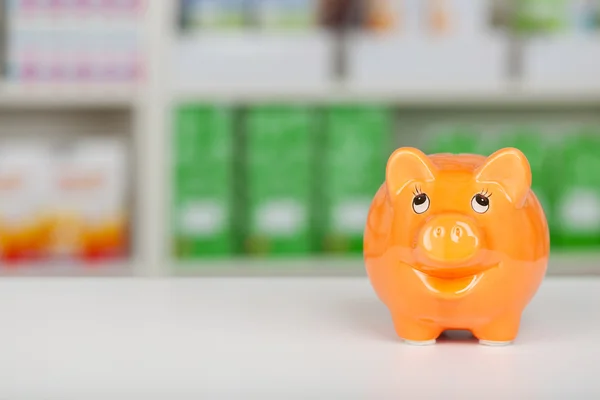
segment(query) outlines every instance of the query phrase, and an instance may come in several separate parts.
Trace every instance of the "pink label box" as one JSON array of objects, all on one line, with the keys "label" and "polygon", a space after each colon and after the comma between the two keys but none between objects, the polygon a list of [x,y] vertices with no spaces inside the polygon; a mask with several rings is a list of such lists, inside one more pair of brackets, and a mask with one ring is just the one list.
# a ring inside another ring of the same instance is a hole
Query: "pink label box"
[{"label": "pink label box", "polygon": [[47,14],[51,15],[62,14],[104,14],[108,15],[113,14],[124,14],[139,15],[145,5],[145,0],[16,0],[14,10],[20,14]]}]

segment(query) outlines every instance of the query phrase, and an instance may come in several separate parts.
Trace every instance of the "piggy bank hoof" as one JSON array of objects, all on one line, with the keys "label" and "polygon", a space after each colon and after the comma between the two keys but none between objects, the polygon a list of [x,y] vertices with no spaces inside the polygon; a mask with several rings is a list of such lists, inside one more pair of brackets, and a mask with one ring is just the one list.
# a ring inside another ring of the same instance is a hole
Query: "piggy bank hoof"
[{"label": "piggy bank hoof", "polygon": [[482,345],[490,346],[495,347],[499,347],[511,345],[514,342],[510,341],[493,341],[485,340],[481,340],[478,342]]},{"label": "piggy bank hoof", "polygon": [[422,341],[418,341],[408,340],[404,339],[404,342],[407,344],[414,346],[425,346],[432,345],[436,343],[436,339]]}]

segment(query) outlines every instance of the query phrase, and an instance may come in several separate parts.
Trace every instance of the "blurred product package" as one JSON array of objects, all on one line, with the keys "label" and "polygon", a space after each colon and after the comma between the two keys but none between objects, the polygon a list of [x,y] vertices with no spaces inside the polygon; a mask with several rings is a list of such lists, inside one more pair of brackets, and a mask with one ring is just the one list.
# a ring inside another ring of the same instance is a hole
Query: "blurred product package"
[{"label": "blurred product package", "polygon": [[[330,84],[335,62],[335,39],[316,25],[313,0],[250,0],[239,4],[238,11],[244,15],[245,22],[238,26],[214,26],[198,24],[188,25],[175,42],[173,84],[175,89],[188,92],[220,89],[229,90],[234,88],[238,91],[274,88],[293,91],[320,90]],[[218,3],[218,7],[224,6],[228,2]],[[200,16],[203,9],[198,4]],[[181,18],[186,19],[185,9]]]},{"label": "blurred product package", "polygon": [[188,31],[205,30],[238,29],[247,26],[249,19],[249,7],[252,0],[182,0],[180,4],[181,8],[181,18],[183,29]]},{"label": "blurred product package", "polygon": [[5,139],[0,144],[0,233],[1,259],[7,266],[22,261],[52,262],[59,260],[70,260],[82,262],[122,259],[127,256],[128,230],[129,218],[126,201],[128,169],[126,165],[125,144],[115,139],[85,139],[81,138],[64,145],[58,145],[51,140],[29,140]]},{"label": "blurred product package", "polygon": [[332,107],[326,111],[323,151],[318,182],[322,199],[319,203],[319,217],[322,241],[321,248],[327,253],[360,253],[362,249],[362,237],[368,211],[373,197],[385,179],[385,166],[392,147],[391,136],[394,131],[393,113],[383,106],[371,105],[340,105]]},{"label": "blurred product package", "polygon": [[413,31],[417,30],[420,0],[321,0],[320,19],[322,24],[332,29],[358,31],[366,31],[380,33],[400,32],[405,33],[408,27]]},{"label": "blurred product package", "polygon": [[65,12],[83,14],[100,12],[105,14],[120,13],[135,13],[139,12],[145,4],[145,0],[116,0],[112,1],[108,0],[103,1],[89,0],[31,0],[7,0],[8,7],[18,9],[33,15],[40,13],[45,13],[60,14]]},{"label": "blurred product package", "polygon": [[569,24],[572,30],[579,33],[591,33],[599,29],[598,20],[600,9],[600,3],[596,0],[570,0],[569,3],[568,16]]},{"label": "blurred product package", "polygon": [[126,145],[120,139],[105,138],[83,138],[67,143],[58,143],[52,147],[52,172],[50,193],[47,197],[50,201],[53,224],[51,235],[50,250],[53,258],[64,260],[98,261],[112,259],[121,259],[127,256],[129,239],[128,186],[129,169],[127,165]]},{"label": "blurred product package", "polygon": [[246,253],[255,254],[288,255],[306,254],[312,251],[314,234],[311,208],[314,197],[313,183],[315,178],[313,171],[315,164],[314,138],[317,120],[316,114],[311,108],[298,105],[263,105],[250,108],[245,123],[245,164],[243,168],[245,188],[245,205],[247,212],[247,222],[245,242]]},{"label": "blurred product package", "polygon": [[426,19],[427,30],[434,33],[446,33],[450,31],[454,25],[458,25],[458,21],[455,21],[453,11],[450,7],[450,0],[427,0]]},{"label": "blurred product package", "polygon": [[300,29],[302,30],[315,28],[318,22],[317,18],[318,14],[318,5],[319,0],[252,0],[255,7],[254,11],[256,14],[258,26],[265,29],[283,31]]},{"label": "blurred product package", "polygon": [[553,184],[560,187],[556,201],[556,214],[560,245],[563,248],[593,248],[598,249],[600,245],[600,173],[600,128],[594,127],[585,127],[568,133],[562,145],[560,150],[552,160],[560,163],[560,168],[553,178]]},{"label": "blurred product package", "polygon": [[427,15],[426,19],[427,23],[428,31],[435,34],[442,34],[456,36],[461,36],[480,35],[492,29],[491,23],[492,19],[493,5],[491,0],[428,0],[428,6],[426,10]]},{"label": "blurred product package", "polygon": [[382,0],[366,0],[365,15],[365,25],[368,30],[378,32],[384,32],[393,30],[402,29],[405,27],[406,7],[404,1]]},{"label": "blurred product package", "polygon": [[570,0],[519,0],[514,3],[514,24],[517,31],[523,33],[529,34],[534,33],[549,33],[563,30],[567,27],[569,18],[568,11],[568,5]]},{"label": "blurred product package", "polygon": [[216,31],[246,29],[254,27],[271,31],[304,30],[315,28],[318,24],[319,9],[320,0],[181,0],[180,19],[184,31]]},{"label": "blurred product package", "polygon": [[491,24],[493,8],[489,0],[409,0],[401,1],[369,0],[360,29],[355,29],[347,42],[346,78],[348,85],[358,90],[417,91],[444,90],[467,86],[472,90],[489,90],[505,83],[505,64],[509,43],[507,37]]},{"label": "blurred product package", "polygon": [[0,256],[3,263],[11,264],[17,262],[42,260],[48,257],[48,246],[50,238],[51,224],[51,217],[48,200],[50,189],[50,175],[52,168],[50,158],[49,147],[37,142],[24,140],[1,140],[0,145]]},{"label": "blurred product package", "polygon": [[333,30],[357,29],[364,26],[365,16],[367,6],[364,0],[321,0],[319,4],[318,19],[320,25]]},{"label": "blurred product package", "polygon": [[493,5],[491,0],[364,0],[353,5],[355,17],[362,21],[360,25],[365,31],[387,33],[402,36],[466,36],[482,34],[491,28]]},{"label": "blurred product package", "polygon": [[[598,90],[598,72],[600,68],[600,41],[598,37],[600,30],[598,8],[600,4],[597,0],[558,0],[542,2],[541,1],[523,0],[523,4],[519,3],[515,25],[518,34],[523,37],[520,63],[523,84],[530,90],[547,89],[566,91],[585,92],[591,90]],[[530,8],[525,6],[531,2]]]},{"label": "blurred product package", "polygon": [[241,205],[235,204],[233,172],[234,163],[233,122],[232,110],[225,106],[187,105],[178,108],[176,112],[176,127],[174,142],[172,182],[174,187],[172,215],[173,245],[174,255],[179,259],[192,259],[202,257],[213,257],[233,254],[235,241],[234,232],[235,222],[232,217],[232,210]]},{"label": "blurred product package", "polygon": [[516,29],[523,34],[583,34],[599,32],[600,26],[600,3],[596,0],[521,0],[515,3],[515,16],[514,20]]},{"label": "blurred product package", "polygon": [[23,1],[13,3],[7,15],[7,51],[8,79],[17,81],[50,83],[63,82],[98,82],[119,83],[137,81],[143,74],[142,38],[140,25],[143,8],[140,1],[111,2],[67,2]]}]

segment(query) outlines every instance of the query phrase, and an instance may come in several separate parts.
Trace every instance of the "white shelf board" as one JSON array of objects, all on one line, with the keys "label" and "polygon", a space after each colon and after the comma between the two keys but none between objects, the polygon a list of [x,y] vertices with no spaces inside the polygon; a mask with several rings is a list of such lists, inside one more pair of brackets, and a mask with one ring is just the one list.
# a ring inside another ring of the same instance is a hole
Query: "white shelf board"
[{"label": "white shelf board", "polygon": [[15,277],[105,277],[134,276],[138,271],[134,263],[122,262],[112,262],[107,262],[92,264],[85,264],[76,262],[68,263],[29,263],[9,266],[5,265],[0,266],[0,278]]},{"label": "white shelf board", "polygon": [[201,102],[243,103],[272,102],[350,103],[355,102],[381,102],[399,106],[439,107],[498,106],[600,106],[600,90],[577,90],[532,88],[526,89],[517,84],[508,84],[501,87],[486,89],[464,87],[451,89],[435,88],[427,88],[399,90],[379,88],[366,88],[354,89],[342,84],[333,84],[312,88],[308,87],[300,88],[294,85],[248,88],[233,86],[215,86],[197,90],[191,88],[172,91],[170,101],[174,103]]},{"label": "white shelf board", "polygon": [[142,94],[139,88],[133,84],[115,85],[73,85],[65,84],[45,85],[13,83],[2,83],[0,87],[0,108],[26,109],[35,108],[130,108],[135,106]]},{"label": "white shelf board", "polygon": [[600,399],[600,384],[597,368],[600,358],[598,305],[600,301],[600,278],[546,278],[523,315],[520,331],[514,344],[504,347],[481,346],[472,338],[455,333],[441,338],[435,345],[416,347],[402,342],[395,333],[389,313],[365,278],[307,279],[110,279],[4,280],[0,282],[0,313],[3,323],[0,338],[1,393],[5,399],[108,399],[115,398],[148,399],[401,399]]},{"label": "white shelf board", "polygon": [[[291,258],[238,258],[217,260],[213,259],[179,262],[173,262],[170,273],[175,276],[361,276],[365,274],[364,262],[360,257],[323,257]],[[548,275],[600,275],[600,253],[558,253],[551,255],[548,270]]]}]

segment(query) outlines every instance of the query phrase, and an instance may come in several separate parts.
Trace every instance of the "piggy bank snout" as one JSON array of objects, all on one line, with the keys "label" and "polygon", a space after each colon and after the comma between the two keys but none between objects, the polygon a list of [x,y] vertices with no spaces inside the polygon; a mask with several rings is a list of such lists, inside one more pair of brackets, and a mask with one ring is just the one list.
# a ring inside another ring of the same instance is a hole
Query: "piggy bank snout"
[{"label": "piggy bank snout", "polygon": [[457,215],[443,215],[434,217],[423,226],[417,239],[417,249],[424,257],[441,262],[457,262],[468,260],[477,255],[482,245],[482,238],[480,230],[475,223],[468,218]]}]

